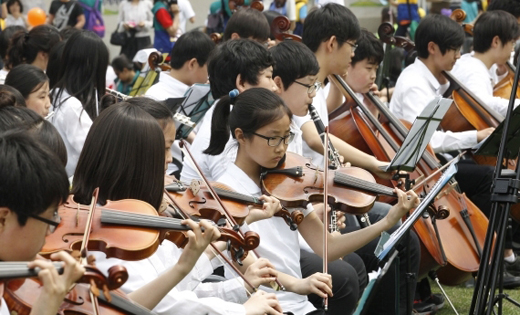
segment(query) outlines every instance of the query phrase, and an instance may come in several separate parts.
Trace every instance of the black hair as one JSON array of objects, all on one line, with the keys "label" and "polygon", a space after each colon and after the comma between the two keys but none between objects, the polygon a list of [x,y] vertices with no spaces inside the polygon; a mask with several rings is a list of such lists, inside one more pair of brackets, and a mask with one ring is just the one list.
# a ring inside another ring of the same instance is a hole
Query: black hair
[{"label": "black hair", "polygon": [[282,15],[282,14],[276,11],[269,10],[267,11],[263,11],[264,16],[267,18],[268,23],[270,26],[270,34],[269,38],[273,40],[277,37],[275,35],[273,32],[273,28],[271,27],[275,18]]},{"label": "black hair", "polygon": [[56,156],[25,131],[21,130],[11,130],[0,134],[0,179],[0,207],[6,207],[17,214],[19,225],[24,226],[29,215],[38,215],[44,212],[51,206],[62,204],[69,196],[69,183],[65,169]]},{"label": "black hair", "polygon": [[348,40],[356,40],[360,35],[360,28],[359,23],[355,15],[346,7],[335,3],[329,3],[324,6],[311,11],[308,15],[303,26],[302,42],[309,48],[316,53],[321,43],[329,40],[332,36],[336,37],[339,46],[341,46]]},{"label": "black hair", "polygon": [[10,6],[14,4],[14,3],[18,3],[18,4],[20,7],[20,13],[23,13],[23,5],[20,0],[8,0],[6,4],[7,8],[7,10],[8,14],[12,14],[10,10]]},{"label": "black hair", "polygon": [[354,57],[352,57],[351,63],[353,67],[357,62],[367,59],[368,63],[378,65],[380,64],[384,57],[384,51],[383,46],[380,40],[372,33],[365,29],[362,29],[360,36],[357,41],[357,46]]},{"label": "black hair", "polygon": [[47,76],[44,71],[37,67],[29,64],[22,64],[17,66],[10,70],[6,77],[5,81],[5,85],[11,86],[17,89],[22,95],[26,100],[29,96],[29,95],[37,90],[49,80]]},{"label": "black hair", "polygon": [[464,42],[465,35],[461,26],[456,22],[446,16],[437,14],[431,14],[423,18],[416,30],[415,41],[417,56],[421,58],[428,58],[429,54],[428,49],[428,44],[432,42],[438,45],[442,54],[445,54],[447,50],[455,50],[460,49]]},{"label": "black hair", "polygon": [[237,33],[241,39],[249,38],[258,41],[263,42],[267,41],[270,35],[270,26],[265,16],[259,10],[252,8],[242,8],[233,13],[233,14],[229,20],[224,31],[223,37],[223,41],[227,41],[230,40],[233,33]]},{"label": "black hair", "polygon": [[159,102],[147,97],[134,97],[127,100],[126,102],[135,106],[143,110],[157,120],[163,131],[169,123],[173,123],[173,115],[172,111],[168,108],[164,102]]},{"label": "black hair", "polygon": [[170,66],[174,69],[181,69],[185,63],[195,57],[200,67],[205,65],[211,53],[215,47],[215,44],[207,34],[196,30],[193,30],[182,35],[178,38],[171,52]]},{"label": "black hair", "polygon": [[493,37],[498,36],[502,44],[505,45],[509,42],[516,39],[519,34],[519,28],[517,20],[512,14],[499,10],[495,10],[493,11],[485,12],[480,15],[474,24],[473,33],[474,37],[473,46],[475,52],[483,53],[487,51],[491,48]]},{"label": "black hair", "polygon": [[280,77],[284,85],[284,89],[288,89],[293,84],[295,80],[305,77],[309,75],[314,75],[318,74],[320,68],[317,60],[313,52],[308,47],[301,43],[293,40],[286,40],[274,46],[270,50],[276,65],[275,69],[273,73],[273,77]]},{"label": "black hair", "polygon": [[67,26],[61,30],[60,33],[61,36],[63,40],[67,40],[68,39],[73,35],[80,32],[82,30],[72,26]]},{"label": "black hair", "polygon": [[239,73],[243,81],[254,85],[258,84],[258,77],[260,73],[269,67],[274,66],[274,60],[267,48],[255,41],[247,39],[239,39],[225,42],[217,47],[213,52],[208,63],[208,72],[211,90],[214,99],[218,99],[236,88],[236,80]]},{"label": "black hair", "polygon": [[516,18],[520,18],[520,1],[516,0],[493,0],[488,6],[486,11],[502,10],[507,12],[511,14]]},{"label": "black hair", "polygon": [[59,72],[62,66],[61,57],[67,40],[63,40],[55,45],[51,50],[49,54],[49,58],[46,73],[49,79],[49,85],[50,89],[53,89],[58,81],[59,77]]},{"label": "black hair", "polygon": [[124,55],[119,55],[119,56],[113,59],[111,64],[114,70],[120,71],[120,72],[124,70],[125,69],[134,70],[134,64],[123,54]]},{"label": "black hair", "polygon": [[88,134],[74,174],[72,192],[76,201],[85,204],[89,204],[94,188],[99,187],[99,202],[104,205],[108,200],[135,199],[147,202],[157,209],[161,203],[164,185],[165,144],[163,132],[156,119],[137,106],[123,102],[105,109],[94,122]]},{"label": "black hair", "polygon": [[24,31],[17,32],[12,38],[10,47],[7,52],[7,68],[10,69],[20,64],[25,63],[31,64],[36,58],[39,51],[49,53],[53,46],[61,40],[61,37],[58,31],[54,26],[48,25],[40,25],[35,27],[28,32]]},{"label": "black hair", "polygon": [[73,97],[76,97],[82,104],[85,111],[93,122],[98,114],[97,104],[101,96],[105,94],[106,73],[109,61],[109,54],[106,46],[98,35],[90,31],[84,30],[72,35],[65,45],[61,59],[61,64],[66,66],[60,67],[57,84],[53,87],[59,90],[53,94],[53,104],[54,108],[59,107],[66,100],[61,100],[61,96],[65,90]]},{"label": "black hair", "polygon": [[14,26],[9,26],[4,29],[0,34],[0,57],[6,62],[7,51],[11,42],[11,40],[14,34],[20,31],[24,31],[25,29],[24,27],[17,25],[12,25]]},{"label": "black hair", "polygon": [[2,132],[18,128],[23,129],[34,135],[37,141],[44,144],[57,156],[64,167],[67,165],[67,151],[64,142],[56,128],[48,121],[33,111],[27,108],[8,106],[10,107],[0,108],[0,132]]},{"label": "black hair", "polygon": [[[232,100],[229,96],[222,97],[216,106],[213,115],[211,125],[211,134],[210,143],[204,154],[217,155],[223,153],[231,131],[231,137],[235,138],[235,129],[240,128],[243,132],[245,137],[248,138],[257,130],[262,127],[280,119],[286,114],[292,120],[292,113],[281,98],[270,90],[262,88],[253,88],[245,91]],[[234,105],[231,111],[230,105]]]},{"label": "black hair", "polygon": [[26,107],[25,99],[19,91],[13,87],[5,85],[0,85],[0,110],[4,107],[9,106]]}]

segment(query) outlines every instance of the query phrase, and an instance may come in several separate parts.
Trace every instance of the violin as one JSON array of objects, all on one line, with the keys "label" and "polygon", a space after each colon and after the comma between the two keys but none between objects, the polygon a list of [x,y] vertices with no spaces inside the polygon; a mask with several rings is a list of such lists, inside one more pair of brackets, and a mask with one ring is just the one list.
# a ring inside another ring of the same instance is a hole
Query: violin
[{"label": "violin", "polygon": [[329,202],[335,209],[352,214],[361,215],[369,211],[373,205],[378,194],[396,197],[394,190],[390,188],[376,183],[374,178],[368,171],[355,167],[345,167],[335,170],[324,170],[332,173],[327,183],[324,182],[324,171],[311,164],[310,160],[288,151],[284,162],[276,169],[265,170],[261,176],[262,191],[279,199],[282,204],[287,207],[304,207],[310,202],[323,200],[323,187],[327,185],[329,192]]},{"label": "violin", "polygon": [[[193,210],[193,212],[187,211],[191,215],[196,215],[216,221],[225,215],[219,211],[217,205],[207,206],[208,202],[214,203],[212,196],[206,187],[199,181],[194,180],[188,187],[178,181],[169,184],[165,188],[170,194],[179,204],[182,209],[186,209]],[[249,213],[248,208],[242,205],[263,206],[263,201],[255,197],[239,193],[234,191],[229,187],[221,183],[210,183],[217,194],[222,200],[227,209],[231,211],[235,219],[240,225]],[[302,222],[304,217],[302,211],[293,211],[291,214],[287,209],[283,208],[282,210],[278,211],[275,215],[283,218],[292,230],[296,230],[298,224]],[[186,193],[187,198],[183,198]],[[241,206],[236,206],[237,202]],[[239,210],[238,215],[236,209]],[[182,192],[185,194],[178,194]]]},{"label": "violin", "polygon": [[[182,232],[190,229],[188,226],[181,224],[179,219],[164,217],[160,217],[152,206],[143,201],[127,199],[118,201],[108,201],[106,205],[98,208],[94,215],[87,249],[101,251],[109,257],[114,257],[125,260],[140,260],[151,256],[164,239],[174,242],[179,248],[187,245],[187,239]],[[46,237],[46,242],[42,250],[41,255],[48,255],[56,251],[77,249],[82,245],[86,223],[90,212],[87,206],[76,203],[71,195],[67,201],[58,209],[61,219],[56,231]],[[221,236],[220,240],[227,242],[238,251],[255,249],[259,243],[258,237],[251,234],[243,240],[234,230],[220,227]]]},{"label": "violin", "polygon": [[[438,270],[438,275],[442,283],[453,285],[462,283],[471,277],[471,273],[478,270],[480,259],[480,250],[484,241],[488,222],[485,216],[465,195],[458,192],[456,181],[447,186],[436,198],[434,204],[429,207],[427,217],[420,218],[413,227],[421,242],[421,252],[420,277],[426,275],[430,270],[437,269],[441,266],[447,266]],[[369,154],[375,155],[379,160],[390,161],[401,145],[410,127],[408,122],[398,120],[372,93],[366,93],[362,103],[347,84],[339,76],[331,79],[342,91],[348,102],[354,104],[346,115],[340,116],[341,113],[334,113],[338,118],[330,122],[331,131],[339,137],[356,147]],[[429,145],[417,166],[410,176],[418,181],[429,177],[422,188],[423,194],[427,194],[440,175],[429,176],[439,168],[439,164]],[[379,180],[385,184],[400,187],[400,183],[395,180]],[[435,226],[428,217],[432,218],[436,222]],[[466,220],[472,223],[468,227]],[[462,209],[463,211],[448,211]]]}]

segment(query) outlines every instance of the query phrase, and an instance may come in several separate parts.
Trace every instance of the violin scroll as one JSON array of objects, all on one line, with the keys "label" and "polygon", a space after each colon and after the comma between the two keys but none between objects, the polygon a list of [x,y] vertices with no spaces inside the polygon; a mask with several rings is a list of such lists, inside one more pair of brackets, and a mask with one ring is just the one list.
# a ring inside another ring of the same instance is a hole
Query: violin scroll
[{"label": "violin scroll", "polygon": [[250,7],[257,10],[261,12],[263,12],[264,8],[264,6],[262,2],[263,1],[261,1],[256,0],[251,3]]},{"label": "violin scroll", "polygon": [[282,207],[282,209],[275,214],[275,216],[283,218],[292,231],[296,231],[298,227],[299,224],[303,221],[304,217],[303,213],[299,210],[296,210],[291,213],[284,207]]},{"label": "violin scroll", "polygon": [[450,16],[451,19],[458,23],[462,23],[466,18],[467,15],[466,14],[464,10],[460,9],[455,9]]},{"label": "violin scroll", "polygon": [[220,43],[222,40],[222,34],[218,33],[212,33],[210,36],[211,40],[216,44]]},{"label": "violin scroll", "polygon": [[283,16],[278,16],[273,19],[271,26],[271,30],[272,34],[274,34],[276,40],[281,41],[285,41],[283,40],[290,39],[295,40],[301,42],[301,38],[299,36],[292,34],[288,33],[291,24],[288,18],[287,17],[282,15]]},{"label": "violin scroll", "polygon": [[157,70],[161,71],[165,71],[170,70],[170,66],[164,63],[164,59],[162,55],[158,52],[152,52],[149,56],[148,61],[150,68],[155,71]]},{"label": "violin scroll", "polygon": [[394,45],[395,43],[395,39],[393,35],[394,35],[395,31],[394,27],[391,23],[387,22],[383,22],[378,28],[378,34],[381,41],[389,45]]}]

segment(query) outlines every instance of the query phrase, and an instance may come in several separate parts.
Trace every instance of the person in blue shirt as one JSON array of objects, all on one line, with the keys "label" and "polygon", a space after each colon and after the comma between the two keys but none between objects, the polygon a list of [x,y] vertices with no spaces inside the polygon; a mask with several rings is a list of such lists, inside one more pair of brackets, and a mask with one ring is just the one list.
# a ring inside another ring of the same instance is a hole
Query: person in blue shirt
[{"label": "person in blue shirt", "polygon": [[117,77],[116,82],[116,90],[126,95],[129,95],[136,80],[140,76],[140,71],[136,71],[132,62],[124,55],[120,55],[113,60],[111,64],[115,72]]}]

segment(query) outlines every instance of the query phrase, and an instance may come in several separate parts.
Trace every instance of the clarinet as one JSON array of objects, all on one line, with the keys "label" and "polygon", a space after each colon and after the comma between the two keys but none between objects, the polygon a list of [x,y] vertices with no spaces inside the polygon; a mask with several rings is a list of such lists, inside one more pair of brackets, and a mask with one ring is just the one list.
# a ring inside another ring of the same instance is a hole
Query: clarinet
[{"label": "clarinet", "polygon": [[[330,161],[329,168],[334,169],[338,169],[341,165],[340,156],[338,151],[334,147],[329,137],[328,146],[328,151],[326,154]],[[315,107],[311,103],[309,106],[309,111],[310,115],[323,142],[325,138],[325,127]],[[332,211],[331,218],[329,226],[329,230],[331,233],[339,230],[337,224],[337,211]],[[355,215],[362,229],[371,225],[369,218],[367,214],[361,215]]]}]

